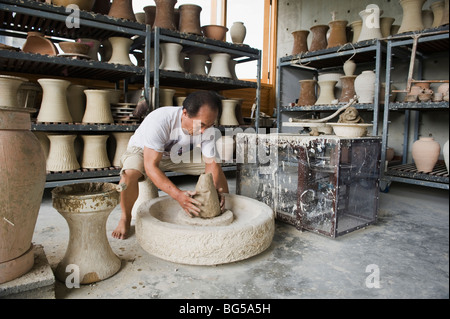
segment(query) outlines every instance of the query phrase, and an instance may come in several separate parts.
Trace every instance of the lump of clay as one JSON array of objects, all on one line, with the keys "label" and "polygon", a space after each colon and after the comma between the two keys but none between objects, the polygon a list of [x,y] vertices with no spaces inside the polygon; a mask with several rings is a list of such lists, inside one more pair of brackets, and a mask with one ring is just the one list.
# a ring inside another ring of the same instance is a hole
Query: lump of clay
[{"label": "lump of clay", "polygon": [[343,114],[341,114],[339,118],[338,123],[364,123],[364,121],[359,114],[358,110],[354,107],[351,106],[346,108]]},{"label": "lump of clay", "polygon": [[202,203],[201,210],[198,217],[205,218],[212,218],[220,215],[221,213],[219,198],[217,191],[214,184],[211,172],[206,174],[201,174],[198,181],[195,190],[197,194],[192,197]]}]

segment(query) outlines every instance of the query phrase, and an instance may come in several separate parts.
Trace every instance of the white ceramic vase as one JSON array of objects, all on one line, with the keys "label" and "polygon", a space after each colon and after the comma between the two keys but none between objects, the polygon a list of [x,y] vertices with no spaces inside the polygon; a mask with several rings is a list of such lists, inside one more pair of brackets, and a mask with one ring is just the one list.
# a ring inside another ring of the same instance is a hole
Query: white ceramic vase
[{"label": "white ceramic vase", "polygon": [[119,64],[126,65],[134,65],[130,58],[130,49],[133,42],[130,38],[120,37],[111,37],[108,39],[112,47],[112,53],[111,57],[108,62],[109,63]]},{"label": "white ceramic vase", "polygon": [[160,45],[161,51],[161,56],[162,56],[159,68],[163,70],[180,72],[184,72],[184,69],[180,62],[180,58],[181,50],[183,49],[182,45],[175,43],[163,43]]},{"label": "white ceramic vase", "polygon": [[190,55],[189,56],[189,72],[193,74],[202,75],[207,75],[206,68],[206,61],[210,58],[206,55],[198,54],[192,54]]},{"label": "white ceramic vase", "polygon": [[21,84],[28,81],[28,79],[20,77],[11,76],[5,75],[0,75],[0,107],[6,107],[17,108],[22,106],[19,106],[17,96],[19,88]]},{"label": "white ceramic vase", "polygon": [[112,134],[114,137],[116,142],[116,146],[113,159],[112,164],[115,167],[121,167],[121,163],[120,161],[121,157],[126,150],[128,145],[129,140],[134,133],[132,132],[113,132]]},{"label": "white ceramic vase", "polygon": [[320,91],[319,96],[315,104],[316,105],[324,105],[331,104],[336,98],[334,93],[334,89],[337,82],[338,81],[332,80],[327,80],[323,81],[318,81],[318,85],[320,86]]},{"label": "white ceramic vase", "polygon": [[110,94],[111,90],[90,89],[88,90],[84,90],[86,97],[86,107],[85,112],[82,119],[82,123],[102,123],[106,124],[114,122],[111,111],[110,102]]},{"label": "white ceramic vase", "polygon": [[238,126],[239,124],[235,114],[235,109],[238,103],[238,101],[233,99],[226,99],[222,100],[222,112],[219,123],[224,126]]},{"label": "white ceramic vase", "polygon": [[449,171],[449,140],[448,140],[444,143],[443,150],[443,154],[444,160],[446,167],[448,173]]},{"label": "white ceramic vase", "polygon": [[435,141],[433,137],[421,137],[413,143],[412,148],[412,156],[418,171],[426,173],[432,172],[433,169],[438,160],[440,152],[440,147],[439,143]]},{"label": "white ceramic vase", "polygon": [[343,64],[343,68],[345,76],[350,76],[354,75],[354,73],[356,69],[356,65],[354,61],[352,60],[348,60]]},{"label": "white ceramic vase", "polygon": [[208,76],[213,77],[217,77],[232,78],[232,75],[229,68],[230,56],[229,54],[225,53],[212,53],[214,54],[210,54],[211,62],[211,68],[208,74]]},{"label": "white ceramic vase", "polygon": [[361,41],[373,39],[378,39],[382,37],[380,25],[380,10],[378,6],[374,4],[369,4],[366,9],[359,12],[360,17],[361,17],[363,22],[361,31],[357,42]]},{"label": "white ceramic vase", "polygon": [[246,27],[245,27],[243,22],[233,22],[232,26],[230,28],[230,35],[233,43],[238,44],[242,44],[245,38],[246,34]]},{"label": "white ceramic vase", "polygon": [[73,122],[77,123],[81,122],[85,111],[86,103],[86,97],[84,91],[89,87],[81,85],[69,85],[67,92],[67,101],[70,113],[72,117]]},{"label": "white ceramic vase", "polygon": [[37,118],[37,122],[55,122],[68,123],[73,121],[70,113],[67,101],[67,89],[71,83],[67,80],[43,78],[37,80],[43,89],[43,93],[42,100],[39,112]]},{"label": "white ceramic vase", "polygon": [[376,76],[374,72],[369,70],[363,72],[356,77],[354,84],[355,92],[357,96],[359,103],[374,103],[375,86],[375,82]]},{"label": "white ceramic vase", "polygon": [[46,167],[47,171],[52,171],[56,172],[61,171],[70,171],[75,170],[81,168],[77,160],[74,145],[76,135],[70,135],[48,134],[47,136],[50,142],[49,152],[47,158],[46,163]]},{"label": "white ceramic vase", "polygon": [[111,166],[107,153],[107,147],[106,142],[109,136],[107,135],[81,135],[84,143],[81,164],[81,168],[103,168]]},{"label": "white ceramic vase", "polygon": [[400,0],[400,4],[402,7],[403,13],[401,25],[398,31],[398,33],[410,32],[415,31],[420,31],[424,29],[424,26],[422,20],[422,8],[426,0]]}]

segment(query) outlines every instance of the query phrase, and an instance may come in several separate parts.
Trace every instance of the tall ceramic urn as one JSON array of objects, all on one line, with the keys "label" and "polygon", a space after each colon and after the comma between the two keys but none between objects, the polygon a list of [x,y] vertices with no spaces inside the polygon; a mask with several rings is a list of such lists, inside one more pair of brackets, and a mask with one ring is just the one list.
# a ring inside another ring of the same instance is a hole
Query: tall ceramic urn
[{"label": "tall ceramic urn", "polygon": [[440,144],[435,141],[433,137],[429,136],[430,137],[421,137],[413,143],[412,148],[412,156],[418,171],[426,173],[432,172],[433,169],[438,160],[440,152]]},{"label": "tall ceramic urn", "polygon": [[171,30],[177,30],[175,18],[175,9],[174,7],[178,0],[154,0],[156,7],[155,17],[153,27],[158,27]]},{"label": "tall ceramic urn", "polygon": [[312,34],[312,38],[309,50],[311,51],[315,51],[319,50],[326,49],[327,45],[327,43],[326,34],[329,29],[329,25],[315,25],[310,28],[310,30]]},{"label": "tall ceramic urn", "polygon": [[194,34],[198,35],[202,35],[201,25],[200,20],[200,14],[202,10],[202,7],[194,4],[184,4],[179,6],[179,12],[180,16],[179,23],[179,32]]},{"label": "tall ceramic urn", "polygon": [[375,88],[375,84],[376,76],[374,72],[370,70],[365,70],[361,74],[357,76],[354,82],[354,87],[359,103],[374,103]]},{"label": "tall ceramic urn", "polygon": [[67,89],[71,83],[68,80],[44,78],[46,79],[39,79],[37,80],[42,87],[43,91],[43,95],[41,104],[37,119],[38,122],[58,122],[65,123],[73,121],[72,117],[70,113],[67,101]]},{"label": "tall ceramic urn", "polygon": [[[34,266],[34,257],[32,239],[46,180],[46,164],[44,152],[39,141],[31,131],[30,111],[36,111],[13,105],[4,105],[3,100],[0,98],[0,216],[0,284],[17,278],[28,272]],[[0,92],[5,84],[0,83]],[[17,89],[13,95],[17,94]]]},{"label": "tall ceramic urn", "polygon": [[397,33],[401,33],[415,31],[419,31],[425,29],[422,20],[422,8],[426,0],[400,0],[400,5],[402,6],[403,12],[402,20],[400,28]]}]

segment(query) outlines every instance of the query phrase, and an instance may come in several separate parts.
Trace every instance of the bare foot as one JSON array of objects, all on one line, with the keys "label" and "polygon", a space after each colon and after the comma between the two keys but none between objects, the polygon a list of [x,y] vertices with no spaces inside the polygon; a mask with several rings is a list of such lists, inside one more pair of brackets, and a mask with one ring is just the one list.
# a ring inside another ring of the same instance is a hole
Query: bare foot
[{"label": "bare foot", "polygon": [[127,239],[130,227],[130,222],[125,219],[120,219],[118,225],[114,231],[112,232],[112,236],[113,238],[122,239]]}]

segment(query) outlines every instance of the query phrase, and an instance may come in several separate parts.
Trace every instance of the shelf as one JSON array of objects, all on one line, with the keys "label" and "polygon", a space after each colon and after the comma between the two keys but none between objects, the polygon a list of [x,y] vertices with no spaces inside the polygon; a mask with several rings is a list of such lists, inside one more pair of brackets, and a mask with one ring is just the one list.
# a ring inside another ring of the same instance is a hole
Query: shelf
[{"label": "shelf", "polygon": [[[294,107],[285,106],[280,108],[280,112],[290,112],[303,111],[301,112],[310,111],[335,111],[344,106],[346,104],[338,104],[336,105],[322,105],[300,106],[292,106]],[[373,111],[374,107],[374,104],[357,103],[353,105],[356,109],[361,110],[368,110]]]},{"label": "shelf", "polygon": [[399,102],[389,103],[389,109],[392,110],[425,110],[442,109],[449,108],[449,102],[444,101],[438,102],[433,102],[429,101],[431,102]]},{"label": "shelf", "polygon": [[85,124],[63,123],[54,124],[36,123],[32,123],[31,128],[32,131],[49,131],[53,132],[58,131],[66,131],[81,132],[85,131],[92,132],[102,132],[117,131],[122,132],[135,131],[139,126],[139,124]]},{"label": "shelf", "polygon": [[395,176],[417,180],[442,183],[449,184],[449,174],[444,163],[440,160],[435,166],[432,172],[429,173],[419,172],[414,164],[412,163],[388,167],[388,169],[385,175],[389,176]]}]

